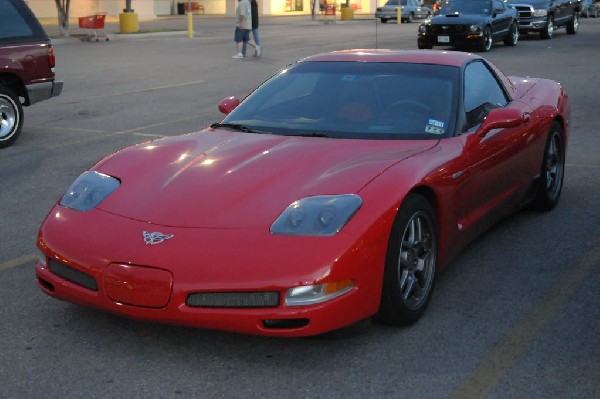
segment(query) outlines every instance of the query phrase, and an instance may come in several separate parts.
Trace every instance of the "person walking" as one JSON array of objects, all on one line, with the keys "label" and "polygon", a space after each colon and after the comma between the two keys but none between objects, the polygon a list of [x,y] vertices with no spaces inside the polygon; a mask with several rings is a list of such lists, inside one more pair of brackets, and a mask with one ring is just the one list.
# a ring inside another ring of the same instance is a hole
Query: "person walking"
[{"label": "person walking", "polygon": [[246,46],[249,40],[249,35],[252,28],[252,23],[251,6],[249,0],[238,0],[238,4],[236,8],[236,27],[234,36],[234,40],[236,45],[237,54],[231,57],[237,59],[243,59],[246,54]]},{"label": "person walking", "polygon": [[252,34],[254,41],[255,52],[254,56],[260,57],[261,53],[261,47],[259,35],[259,16],[258,5],[257,0],[250,0],[251,7],[252,23]]}]

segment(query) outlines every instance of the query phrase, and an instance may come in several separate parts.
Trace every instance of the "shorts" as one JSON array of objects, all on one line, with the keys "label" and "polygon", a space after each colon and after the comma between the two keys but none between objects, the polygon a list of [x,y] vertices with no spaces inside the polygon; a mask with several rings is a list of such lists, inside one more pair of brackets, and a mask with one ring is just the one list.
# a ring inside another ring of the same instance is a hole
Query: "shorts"
[{"label": "shorts", "polygon": [[236,26],[234,38],[234,41],[237,43],[244,42],[248,42],[250,37],[250,30],[244,29],[239,28],[241,27]]}]

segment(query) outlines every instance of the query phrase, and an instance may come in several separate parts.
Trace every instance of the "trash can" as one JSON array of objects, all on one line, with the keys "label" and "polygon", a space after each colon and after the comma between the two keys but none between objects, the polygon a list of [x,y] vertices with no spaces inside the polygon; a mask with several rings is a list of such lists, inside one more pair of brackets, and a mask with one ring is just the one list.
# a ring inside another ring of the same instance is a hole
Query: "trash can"
[{"label": "trash can", "polygon": [[181,2],[179,3],[177,3],[177,14],[180,15],[185,15],[185,4]]},{"label": "trash can", "polygon": [[354,13],[354,9],[353,8],[342,5],[341,12],[341,19],[342,21],[347,20],[353,20]]}]

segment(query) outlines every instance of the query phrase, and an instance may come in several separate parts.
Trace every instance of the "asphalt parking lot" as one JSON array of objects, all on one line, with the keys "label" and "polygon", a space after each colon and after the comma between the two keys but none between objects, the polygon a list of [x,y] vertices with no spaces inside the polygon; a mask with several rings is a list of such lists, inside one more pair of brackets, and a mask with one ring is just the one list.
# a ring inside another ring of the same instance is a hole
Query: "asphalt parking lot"
[{"label": "asphalt parking lot", "polygon": [[106,154],[142,141],[196,131],[220,118],[216,103],[229,95],[244,96],[277,70],[302,57],[321,51],[355,48],[387,48],[416,49],[416,24],[380,24],[368,19],[332,24],[303,18],[264,18],[261,27],[264,50],[263,57],[234,60],[233,19],[194,17],[194,39],[187,38],[185,19],[176,17],[140,23],[146,34],[120,36],[116,22],[107,24],[111,41],[81,42],[76,38],[56,38],[57,77],[65,82],[62,96],[26,109],[24,130],[16,145],[0,151],[1,249],[0,253],[1,315],[0,398],[135,398],[142,397],[255,398],[368,398],[596,398],[600,389],[600,188],[599,81],[600,19],[582,19],[579,34],[570,36],[560,29],[549,42],[527,35],[513,49],[498,44],[486,56],[509,75],[542,76],[560,81],[569,93],[573,109],[564,190],[560,205],[548,215],[523,211],[504,221],[471,245],[439,278],[427,315],[412,327],[396,328],[364,324],[338,334],[308,339],[272,339],[146,323],[121,318],[53,300],[40,292],[34,277],[36,231],[47,212],[76,176]]}]

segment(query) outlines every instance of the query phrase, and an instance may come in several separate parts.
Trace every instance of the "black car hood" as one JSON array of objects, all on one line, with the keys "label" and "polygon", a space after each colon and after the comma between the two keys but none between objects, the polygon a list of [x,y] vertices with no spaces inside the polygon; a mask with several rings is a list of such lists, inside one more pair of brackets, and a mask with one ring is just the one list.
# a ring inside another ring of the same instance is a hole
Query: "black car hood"
[{"label": "black car hood", "polygon": [[430,18],[430,23],[434,25],[461,25],[482,24],[490,17],[482,14],[445,14],[443,15],[437,15]]}]

